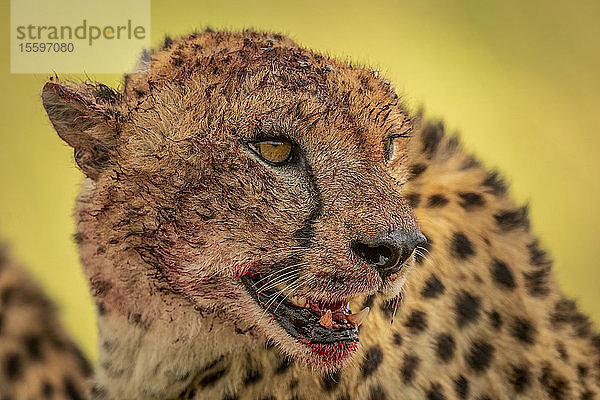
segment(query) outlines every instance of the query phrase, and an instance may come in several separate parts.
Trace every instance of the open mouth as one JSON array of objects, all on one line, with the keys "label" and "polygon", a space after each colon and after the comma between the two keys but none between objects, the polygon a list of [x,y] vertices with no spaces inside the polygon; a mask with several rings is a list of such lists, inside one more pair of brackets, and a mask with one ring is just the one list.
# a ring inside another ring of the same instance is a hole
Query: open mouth
[{"label": "open mouth", "polygon": [[342,301],[328,302],[307,297],[290,296],[284,288],[274,287],[265,282],[265,275],[258,273],[248,273],[240,277],[247,290],[261,308],[271,315],[286,332],[300,343],[309,346],[312,352],[333,360],[339,360],[351,356],[358,347],[358,327],[366,318],[369,312],[368,307],[357,313],[351,313],[348,301]]}]

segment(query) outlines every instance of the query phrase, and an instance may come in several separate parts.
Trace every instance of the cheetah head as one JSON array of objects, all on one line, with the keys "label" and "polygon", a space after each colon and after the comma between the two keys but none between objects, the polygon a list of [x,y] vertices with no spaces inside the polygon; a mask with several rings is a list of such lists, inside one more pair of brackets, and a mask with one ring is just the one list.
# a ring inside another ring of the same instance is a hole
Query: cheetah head
[{"label": "cheetah head", "polygon": [[[87,179],[76,213],[84,263],[96,301],[112,304],[114,309],[131,314],[136,306],[138,318],[150,325],[163,310],[144,306],[144,296],[174,299],[194,306],[195,314],[186,317],[201,320],[208,313],[217,313],[240,330],[242,325],[260,340],[273,340],[286,354],[318,368],[329,369],[345,366],[359,346],[358,328],[370,310],[349,310],[349,300],[378,292],[396,297],[413,262],[413,249],[424,241],[412,211],[403,198],[407,142],[413,124],[390,85],[372,71],[342,63],[307,50],[281,36],[250,32],[234,33],[198,33],[169,43],[148,55],[117,91],[98,83],[68,84],[54,80],[45,84],[42,101],[57,132],[75,151],[75,160]],[[99,291],[98,282],[109,282]]]}]

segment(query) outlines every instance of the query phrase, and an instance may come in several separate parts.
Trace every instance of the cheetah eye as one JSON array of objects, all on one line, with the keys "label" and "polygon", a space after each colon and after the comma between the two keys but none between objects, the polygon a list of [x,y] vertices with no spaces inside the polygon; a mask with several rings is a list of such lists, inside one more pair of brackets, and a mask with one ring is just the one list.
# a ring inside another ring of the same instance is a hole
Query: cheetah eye
[{"label": "cheetah eye", "polygon": [[276,165],[280,165],[290,161],[292,157],[292,143],[285,141],[262,141],[248,144],[251,149],[266,162]]},{"label": "cheetah eye", "polygon": [[388,162],[393,158],[394,148],[394,138],[392,137],[388,137],[384,142],[384,156],[386,161]]},{"label": "cheetah eye", "polygon": [[391,135],[385,139],[383,143],[383,147],[384,155],[386,162],[390,162],[394,158],[395,154],[395,139],[400,138],[408,138],[408,132],[404,133]]}]

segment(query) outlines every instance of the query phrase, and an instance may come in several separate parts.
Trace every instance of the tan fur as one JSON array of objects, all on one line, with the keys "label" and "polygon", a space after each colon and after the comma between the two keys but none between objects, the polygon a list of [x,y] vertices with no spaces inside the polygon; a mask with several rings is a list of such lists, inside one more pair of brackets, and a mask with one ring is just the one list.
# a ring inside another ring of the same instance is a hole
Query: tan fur
[{"label": "tan fur", "polygon": [[[560,292],[550,274],[550,262],[529,231],[526,213],[509,199],[500,180],[459,149],[457,142],[444,136],[443,126],[410,117],[387,81],[374,72],[328,58],[302,48],[280,35],[250,32],[206,32],[171,41],[149,55],[126,80],[122,90],[114,91],[96,82],[76,85],[53,81],[44,86],[43,103],[60,137],[75,148],[75,159],[87,177],[75,210],[81,258],[99,314],[99,360],[90,394],[94,399],[487,399],[537,398],[544,399],[592,399],[600,389],[600,339],[588,322]],[[255,269],[277,280],[280,265],[295,265],[300,283],[297,293],[319,299],[352,299],[353,311],[370,304],[372,311],[360,330],[360,350],[352,360],[327,361],[292,339],[248,294],[238,277]],[[380,277],[375,270],[354,260],[347,249],[351,240],[366,240],[382,230],[413,229],[420,228],[430,240],[394,279]],[[302,151],[297,164],[275,168],[262,162],[245,147],[249,141],[282,136],[294,141]],[[394,139],[395,156],[387,163],[382,148],[389,134],[412,134]]]}]

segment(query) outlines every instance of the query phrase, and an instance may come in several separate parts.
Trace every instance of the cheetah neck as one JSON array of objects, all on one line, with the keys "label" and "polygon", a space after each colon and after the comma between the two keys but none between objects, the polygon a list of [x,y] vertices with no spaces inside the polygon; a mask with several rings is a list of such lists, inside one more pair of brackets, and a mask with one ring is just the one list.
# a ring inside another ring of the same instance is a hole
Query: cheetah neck
[{"label": "cheetah neck", "polygon": [[143,321],[132,324],[131,317],[114,313],[99,317],[99,363],[95,377],[96,390],[109,392],[108,398],[149,399],[162,399],[175,398],[190,385],[191,381],[208,366],[226,358],[235,349],[240,347],[234,340],[235,333],[222,323],[216,315],[206,315],[193,331],[185,332],[175,326],[176,318],[184,317],[186,313],[178,313],[171,325],[156,324],[146,326]]}]

